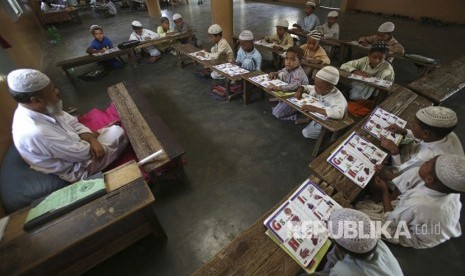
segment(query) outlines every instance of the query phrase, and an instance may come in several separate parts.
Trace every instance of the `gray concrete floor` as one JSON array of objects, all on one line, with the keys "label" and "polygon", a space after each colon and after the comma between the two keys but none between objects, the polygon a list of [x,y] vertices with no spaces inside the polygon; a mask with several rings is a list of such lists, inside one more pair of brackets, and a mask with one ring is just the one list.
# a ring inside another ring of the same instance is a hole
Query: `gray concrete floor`
[{"label": "gray concrete floor", "polygon": [[[44,71],[49,74],[61,90],[65,105],[77,106],[82,114],[93,107],[105,108],[109,102],[105,88],[120,81],[130,81],[137,85],[186,149],[186,180],[182,183],[167,183],[156,194],[155,210],[169,237],[168,242],[163,244],[153,237],[147,237],[89,271],[88,275],[115,274],[148,275],[185,275],[193,272],[254,222],[293,188],[303,181],[310,173],[308,167],[314,142],[303,138],[301,132],[302,127],[277,120],[271,115],[271,105],[264,100],[245,106],[240,98],[231,102],[219,102],[209,98],[208,94],[214,81],[196,78],[192,73],[195,67],[191,65],[182,69],[176,66],[176,57],[166,54],[157,64],[142,64],[135,69],[128,65],[98,81],[90,82],[79,81],[73,87],[60,68],[54,65],[57,61],[82,55],[92,39],[88,29],[93,24],[101,24],[106,35],[116,44],[126,41],[131,31],[130,21],[139,20],[148,28],[155,31],[159,18],[151,19],[146,12],[121,10],[115,18],[100,18],[90,10],[81,12],[83,24],[69,24],[57,26],[63,39],[59,45],[49,45],[44,61]],[[375,32],[379,24],[387,20],[395,21],[397,27],[396,36],[409,52],[438,58],[444,64],[463,54],[463,40],[465,36],[465,28],[456,26],[439,27],[406,20],[361,13],[349,13],[340,15],[341,39],[352,39]],[[390,246],[400,263],[406,275],[457,275],[465,273],[465,238],[461,237],[432,249],[420,250]],[[234,33],[250,28],[257,38],[274,32],[274,22],[283,17],[294,23],[303,12],[301,7],[255,1],[244,1],[234,0]],[[172,14],[179,11],[187,22],[197,29],[199,38],[208,46],[206,31],[211,22],[210,1],[200,8],[195,0],[189,4],[162,10],[163,14],[171,18]],[[405,84],[418,78],[415,67],[408,63],[395,63],[396,83]],[[444,104],[455,110],[462,122],[465,114],[462,103],[465,97],[462,91]],[[91,70],[93,66],[76,67],[75,75]],[[459,125],[457,132],[460,137],[465,137],[465,125]],[[323,21],[328,11],[321,9],[316,12]],[[270,55],[264,55],[264,59],[271,59]]]}]

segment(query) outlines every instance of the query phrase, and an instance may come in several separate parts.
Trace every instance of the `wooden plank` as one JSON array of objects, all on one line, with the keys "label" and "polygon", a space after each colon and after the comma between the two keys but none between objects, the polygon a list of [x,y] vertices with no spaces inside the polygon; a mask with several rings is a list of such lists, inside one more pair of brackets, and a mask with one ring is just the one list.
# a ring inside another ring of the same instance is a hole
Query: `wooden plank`
[{"label": "wooden plank", "polygon": [[129,55],[131,54],[133,50],[131,49],[123,49],[125,50],[120,50],[106,54],[102,55],[94,55],[88,54],[84,56],[74,58],[60,61],[56,63],[56,65],[62,67],[63,69],[67,69],[76,67],[88,64],[106,60],[125,55]]},{"label": "wooden plank", "polygon": [[162,166],[170,161],[170,159],[163,146],[153,132],[129,94],[124,83],[119,83],[108,88],[108,93],[111,99],[114,103],[120,117],[126,133],[139,160],[144,158],[161,149],[164,150],[163,154],[155,160],[146,164],[143,167],[146,172],[152,171]]},{"label": "wooden plank", "polygon": [[431,73],[407,85],[407,87],[421,95],[433,100],[437,104],[439,104],[465,87],[465,56],[460,57],[462,58],[457,59],[452,62],[437,69]]},{"label": "wooden plank", "polygon": [[180,33],[175,33],[172,35],[167,35],[164,37],[140,42],[134,49],[137,50],[147,47],[155,45],[159,45],[165,43],[173,44],[173,43],[183,39],[186,38],[191,38],[192,36],[192,31],[188,31]]}]

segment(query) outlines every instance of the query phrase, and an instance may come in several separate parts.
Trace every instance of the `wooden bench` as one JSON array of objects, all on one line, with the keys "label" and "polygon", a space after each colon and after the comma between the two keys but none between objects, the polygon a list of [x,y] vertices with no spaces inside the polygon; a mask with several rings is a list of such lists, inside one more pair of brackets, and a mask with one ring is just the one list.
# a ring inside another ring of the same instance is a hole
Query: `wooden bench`
[{"label": "wooden bench", "polygon": [[140,42],[140,44],[133,49],[137,50],[150,46],[154,46],[159,45],[165,43],[171,44],[172,46],[173,42],[188,38],[190,42],[193,35],[193,31],[185,31],[187,32],[175,33],[169,33],[164,37]]},{"label": "wooden bench", "polygon": [[126,133],[135,152],[139,160],[148,156],[161,149],[165,150],[163,155],[154,161],[143,166],[144,171],[148,173],[152,172],[171,162],[175,162],[177,169],[182,169],[182,156],[185,152],[184,148],[180,144],[158,114],[154,110],[145,97],[135,86],[127,82],[122,82],[108,88],[108,93],[112,101],[115,105]]},{"label": "wooden bench", "polygon": [[461,90],[465,87],[465,55],[460,58],[455,60],[449,64],[443,66],[431,73],[407,85],[407,87],[419,94],[432,100],[436,104],[440,104],[448,98]]},{"label": "wooden bench", "polygon": [[[368,115],[364,120],[361,121],[345,134],[341,137],[311,162],[309,166],[313,173],[330,185],[337,191],[341,193],[346,201],[353,202],[362,190],[362,188],[353,182],[334,167],[326,161],[334,150],[338,146],[354,131],[372,143],[381,148],[379,140],[378,140],[363,130],[361,128],[369,117]],[[432,105],[432,101],[424,97],[418,95],[412,91],[400,86],[396,85],[395,91],[385,100],[378,106],[400,117],[407,121],[407,128],[409,127],[417,111],[422,108]]]},{"label": "wooden bench", "polygon": [[324,120],[310,113],[303,111],[298,107],[286,100],[286,99],[290,97],[284,97],[278,96],[272,91],[253,82],[250,78],[260,75],[265,74],[264,72],[260,71],[256,71],[248,74],[243,75],[243,87],[244,91],[243,95],[245,104],[249,103],[250,96],[250,92],[248,86],[252,85],[258,87],[273,97],[277,97],[279,101],[281,101],[290,106],[305,116],[317,122],[323,126],[320,133],[313,150],[312,156],[315,157],[319,152],[327,135],[331,132],[332,136],[330,140],[329,138],[329,142],[337,137],[339,133],[353,124],[354,124],[354,120],[346,114],[343,119],[339,120],[332,119],[328,118],[329,119]]},{"label": "wooden bench", "polygon": [[[136,166],[135,171],[138,175],[135,180],[97,199],[28,232],[23,230],[23,225],[30,208],[23,209],[10,215],[10,219],[3,238],[0,244],[0,275],[53,275],[57,274],[66,275],[76,275],[81,274],[146,236],[152,234],[165,241],[167,237],[153,210],[154,198],[149,188],[141,176]],[[118,170],[114,170],[109,174],[114,173],[118,174]],[[127,176],[127,171],[123,174]]]},{"label": "wooden bench", "polygon": [[128,54],[130,62],[135,66],[133,67],[137,66],[136,58],[133,49],[125,49],[123,50],[118,50],[107,54],[101,55],[90,55],[90,54],[83,56],[75,58],[65,60],[57,62],[56,66],[60,66],[65,73],[69,79],[74,85],[74,81],[73,77],[68,70],[72,68],[94,63],[111,59],[120,57]]},{"label": "wooden bench", "polygon": [[[262,222],[277,208],[288,199],[291,194],[301,185],[299,184],[287,195],[278,203],[257,220],[254,224],[238,236],[229,244],[202,266],[192,274],[196,276],[211,275],[284,275],[294,276],[300,269],[299,264],[294,260],[265,234],[266,228]],[[344,200],[342,196],[337,194],[331,186],[314,176],[310,176],[309,178],[336,201],[343,206],[349,208],[351,207],[350,203]]]}]

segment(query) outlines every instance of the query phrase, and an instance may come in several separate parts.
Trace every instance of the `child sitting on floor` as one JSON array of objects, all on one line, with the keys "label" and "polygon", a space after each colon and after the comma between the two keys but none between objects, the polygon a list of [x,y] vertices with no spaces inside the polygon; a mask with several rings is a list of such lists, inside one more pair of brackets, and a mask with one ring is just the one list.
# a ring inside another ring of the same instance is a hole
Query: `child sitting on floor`
[{"label": "child sitting on floor", "polygon": [[[460,199],[460,193],[465,191],[465,156],[461,155],[444,154],[428,160],[419,167],[411,168],[393,180],[396,189],[391,191],[387,183],[377,177],[367,187],[371,197],[355,204],[355,208],[367,214],[371,219],[390,224],[386,231],[390,234],[384,237],[385,240],[408,247],[421,248],[431,248],[452,238],[461,236],[460,217],[461,204]],[[405,233],[396,236],[395,232],[400,230]]]},{"label": "child sitting on floor", "polygon": [[[175,13],[172,18],[175,24],[175,28],[174,31],[179,33],[191,31],[193,32],[193,30],[190,26],[190,25],[185,22],[182,17],[180,13]],[[193,45],[200,48],[201,47],[200,42],[197,37],[193,34],[191,38]],[[180,40],[181,44],[186,44],[189,42],[189,38],[185,38]]]},{"label": "child sitting on floor", "polygon": [[[157,34],[162,38],[174,34],[174,30],[170,29],[170,23],[168,18],[166,17],[161,17],[160,22],[161,20],[161,24],[157,29]],[[158,44],[158,48],[163,52],[166,52],[170,50],[171,50],[171,54],[175,55],[175,51],[173,49],[172,51],[170,46],[169,48],[170,42],[166,42],[159,45]]]},{"label": "child sitting on floor", "polygon": [[[295,46],[288,49],[286,53],[285,62],[285,67],[277,72],[273,72],[269,73],[269,79],[275,79],[277,78],[287,83],[287,85],[280,86],[276,86],[272,84],[267,88],[273,91],[296,91],[298,87],[309,84],[308,78],[303,69],[301,65],[301,62],[303,55],[302,51],[299,47]],[[295,110],[286,104],[281,102],[280,102],[273,108],[272,112],[274,116],[282,120],[296,120]]]},{"label": "child sitting on floor", "polygon": [[385,22],[379,26],[377,34],[368,36],[360,37],[358,40],[359,43],[364,46],[368,46],[372,45],[377,42],[385,42],[389,47],[389,51],[395,53],[404,54],[405,51],[403,46],[394,38],[392,34],[395,29],[394,23],[390,22]]},{"label": "child sitting on floor", "polygon": [[326,51],[321,47],[319,42],[323,35],[319,32],[314,30],[309,33],[307,37],[307,43],[299,47],[303,50],[304,59],[311,63],[328,65],[330,64],[330,60],[326,53]]},{"label": "child sitting on floor", "polygon": [[[289,23],[286,19],[282,19],[277,22],[276,29],[276,33],[270,36],[267,36],[263,39],[268,43],[272,43],[276,44],[272,47],[276,50],[283,50],[285,51],[290,48],[294,46],[294,42],[292,36],[288,32]],[[273,52],[273,60],[275,69],[279,69],[281,66],[281,57],[277,53]]]},{"label": "child sitting on floor", "polygon": [[[330,11],[328,14],[327,18],[327,22],[325,24],[317,26],[316,29],[317,30],[323,34],[324,38],[333,39],[339,40],[340,30],[339,25],[337,22],[338,16],[338,12],[336,11]],[[321,46],[324,48],[327,53],[331,52],[332,48],[332,46],[326,45]]]},{"label": "child sitting on floor", "polygon": [[[105,53],[105,52],[113,47],[112,41],[108,37],[104,36],[102,27],[98,25],[93,25],[90,27],[90,31],[94,38],[91,44],[87,49],[86,52],[89,54]],[[116,69],[122,68],[123,65],[118,59],[115,58],[99,62],[107,69],[111,68]]]},{"label": "child sitting on floor", "polygon": [[[313,1],[307,1],[305,5],[305,17],[302,18],[298,20],[296,24],[293,24],[293,28],[294,27],[301,31],[308,32],[313,31],[316,27],[316,26],[320,25],[320,21],[317,15],[314,13],[316,8],[316,3]],[[306,40],[306,37],[300,37],[299,41],[301,45],[305,44]]]},{"label": "child sitting on floor", "polygon": [[[146,29],[143,28],[142,24],[138,21],[133,21],[131,24],[132,29],[134,30],[131,35],[130,34],[129,40],[134,40],[143,41],[155,39],[159,38],[158,34],[150,30]],[[157,61],[161,58],[161,54],[159,50],[154,46],[149,46],[142,49],[145,51],[150,55],[148,62],[153,63]]]},{"label": "child sitting on floor", "polygon": [[[388,45],[383,42],[376,42],[371,48],[368,56],[342,64],[340,68],[345,71],[365,77],[376,77],[385,80],[394,81],[394,70],[390,63],[385,60],[388,50]],[[374,108],[375,102],[375,98],[378,92],[376,88],[357,81],[351,82],[351,88],[349,94],[349,113],[355,116],[363,117],[369,113]]]},{"label": "child sitting on floor", "polygon": [[440,154],[455,154],[464,155],[463,148],[459,139],[453,131],[456,128],[458,120],[455,112],[449,108],[436,106],[431,106],[419,110],[416,115],[411,125],[411,130],[401,128],[395,124],[391,125],[387,129],[395,133],[404,135],[404,140],[411,140],[400,148],[393,142],[386,138],[381,138],[381,146],[387,150],[392,156],[392,163],[394,167],[394,172],[385,171],[382,178],[385,180],[390,180],[397,176],[397,172],[401,173],[413,167],[418,167],[428,160]]},{"label": "child sitting on floor", "polygon": [[254,37],[252,32],[248,30],[243,30],[239,36],[240,49],[238,51],[236,60],[236,64],[249,71],[261,70],[262,57],[260,53],[254,46]]}]

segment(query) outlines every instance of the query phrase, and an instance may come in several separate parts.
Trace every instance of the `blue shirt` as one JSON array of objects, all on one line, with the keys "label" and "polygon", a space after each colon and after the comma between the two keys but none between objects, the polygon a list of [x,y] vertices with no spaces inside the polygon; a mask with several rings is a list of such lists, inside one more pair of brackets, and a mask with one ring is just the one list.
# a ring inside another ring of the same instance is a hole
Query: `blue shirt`
[{"label": "blue shirt", "polygon": [[254,49],[250,52],[246,52],[241,48],[240,47],[237,54],[236,63],[243,68],[249,71],[252,71],[261,70],[262,57],[258,50]]},{"label": "blue shirt", "polygon": [[313,13],[309,15],[302,18],[298,20],[297,24],[301,26],[303,30],[308,31],[310,31],[314,30],[317,25],[320,25],[320,21],[318,17]]},{"label": "blue shirt", "polygon": [[100,50],[106,47],[107,48],[113,48],[113,45],[110,39],[104,36],[103,41],[101,41],[101,42],[96,39],[94,39],[89,47],[89,48],[97,50]]}]

